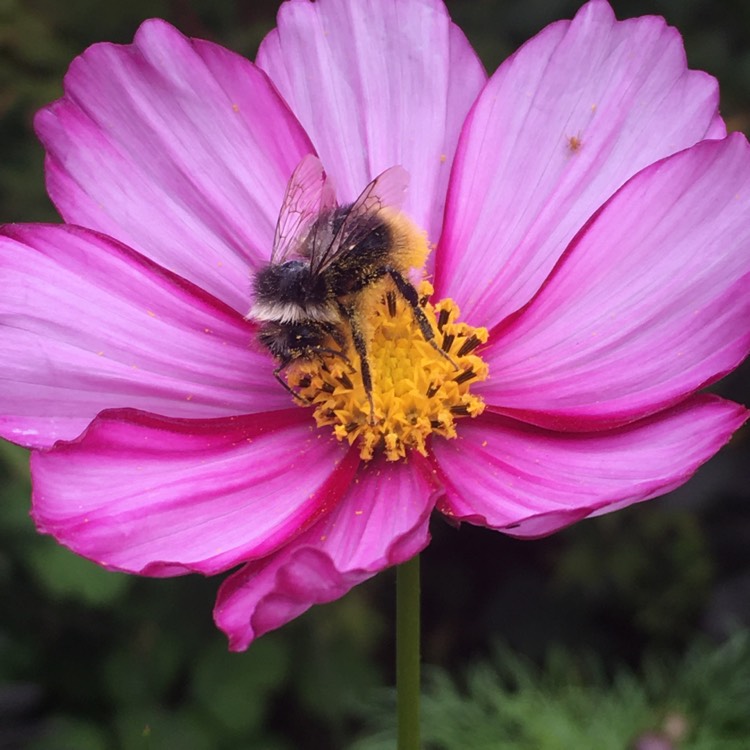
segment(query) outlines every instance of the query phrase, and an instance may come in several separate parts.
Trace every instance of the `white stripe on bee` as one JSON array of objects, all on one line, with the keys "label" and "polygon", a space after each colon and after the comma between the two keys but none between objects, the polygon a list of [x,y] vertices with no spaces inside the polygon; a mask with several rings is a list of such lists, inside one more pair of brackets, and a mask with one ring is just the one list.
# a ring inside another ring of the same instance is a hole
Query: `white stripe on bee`
[{"label": "white stripe on bee", "polygon": [[337,310],[328,305],[304,306],[290,302],[283,303],[277,302],[255,302],[245,318],[259,321],[270,321],[283,324],[310,321],[335,323],[340,321],[340,316]]}]

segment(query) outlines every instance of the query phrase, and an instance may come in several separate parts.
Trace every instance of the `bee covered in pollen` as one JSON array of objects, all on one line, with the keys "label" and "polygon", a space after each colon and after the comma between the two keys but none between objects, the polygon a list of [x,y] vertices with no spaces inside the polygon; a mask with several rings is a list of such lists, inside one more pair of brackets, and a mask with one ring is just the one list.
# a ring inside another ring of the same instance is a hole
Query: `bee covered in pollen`
[{"label": "bee covered in pollen", "polygon": [[288,184],[276,228],[270,262],[256,273],[253,283],[253,303],[247,317],[259,323],[258,339],[278,361],[273,375],[294,397],[303,398],[282,378],[282,372],[297,360],[340,358],[352,367],[347,351],[350,339],[359,360],[360,374],[369,405],[370,421],[374,420],[372,373],[368,355],[367,328],[362,316],[362,294],[382,280],[389,279],[395,292],[410,306],[422,336],[446,359],[453,361],[435,342],[435,333],[420,304],[419,294],[408,278],[409,270],[422,267],[428,252],[426,238],[400,211],[408,183],[408,174],[400,165],[389,168],[372,181],[352,204],[340,206],[336,202],[334,188],[317,157],[308,154],[297,166]]}]

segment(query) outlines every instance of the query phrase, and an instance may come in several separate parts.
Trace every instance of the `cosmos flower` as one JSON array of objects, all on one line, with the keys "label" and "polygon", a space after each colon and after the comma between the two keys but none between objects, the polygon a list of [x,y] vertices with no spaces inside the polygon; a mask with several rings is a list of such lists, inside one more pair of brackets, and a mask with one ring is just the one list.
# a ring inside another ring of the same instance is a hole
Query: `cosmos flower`
[{"label": "cosmos flower", "polygon": [[[0,393],[1,435],[32,449],[33,515],[40,530],[107,568],[152,576],[233,571],[219,591],[215,617],[236,651],[315,604],[330,601],[384,568],[412,557],[428,543],[432,512],[526,538],[543,536],[581,519],[661,495],[686,481],[747,418],[744,407],[698,391],[739,365],[750,348],[750,150],[742,134],[725,135],[715,79],[687,68],[680,36],[656,16],[617,22],[607,2],[592,0],[572,20],[553,23],[507,59],[490,78],[439,0],[289,0],[253,63],[210,42],[188,39],[159,19],[143,23],[132,45],[95,44],[71,64],[62,98],[39,113],[35,127],[47,151],[47,186],[64,226],[5,226],[0,244],[3,389]],[[473,399],[473,415],[455,408],[455,437],[428,434],[400,459],[377,443],[364,458],[360,438],[349,444],[344,423],[321,426],[274,380],[274,360],[254,342],[256,325],[247,319],[252,275],[267,262],[287,181],[306,154],[318,155],[342,202],[353,201],[376,174],[399,164],[411,175],[403,212],[434,246],[424,272],[435,288],[430,315],[447,306],[488,340],[473,352],[489,374],[456,397]]]}]

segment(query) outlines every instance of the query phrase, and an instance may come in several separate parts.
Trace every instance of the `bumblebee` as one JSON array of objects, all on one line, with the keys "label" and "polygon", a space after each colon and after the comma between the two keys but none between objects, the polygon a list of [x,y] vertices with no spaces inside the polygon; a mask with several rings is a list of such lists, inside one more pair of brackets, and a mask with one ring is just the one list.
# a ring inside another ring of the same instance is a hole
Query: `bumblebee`
[{"label": "bumblebee", "polygon": [[361,294],[386,277],[413,310],[415,320],[426,341],[447,357],[434,341],[435,334],[420,305],[417,291],[407,278],[409,269],[423,265],[427,252],[426,239],[400,212],[408,181],[408,173],[400,166],[391,167],[371,182],[353,204],[341,206],[337,204],[333,187],[317,157],[309,155],[302,159],[289,181],[276,227],[270,262],[256,272],[253,282],[253,303],[247,318],[259,322],[258,339],[279,362],[273,373],[280,384],[295,397],[300,397],[282,377],[282,373],[294,360],[339,357],[352,367],[346,353],[349,334],[360,363],[360,373],[370,408],[370,422],[374,420],[371,367],[368,360],[366,328],[361,318]]}]

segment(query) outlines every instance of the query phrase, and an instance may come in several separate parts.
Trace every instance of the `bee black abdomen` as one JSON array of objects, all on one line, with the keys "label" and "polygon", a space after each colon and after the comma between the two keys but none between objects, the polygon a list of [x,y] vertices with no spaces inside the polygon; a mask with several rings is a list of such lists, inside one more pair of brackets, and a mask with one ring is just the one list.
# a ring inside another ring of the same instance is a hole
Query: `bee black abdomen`
[{"label": "bee black abdomen", "polygon": [[271,354],[279,360],[286,361],[301,358],[309,358],[316,351],[324,346],[330,334],[331,325],[322,322],[308,321],[296,324],[284,324],[272,321],[268,321],[261,326],[258,332],[258,339],[261,344],[268,348]]}]

